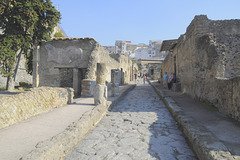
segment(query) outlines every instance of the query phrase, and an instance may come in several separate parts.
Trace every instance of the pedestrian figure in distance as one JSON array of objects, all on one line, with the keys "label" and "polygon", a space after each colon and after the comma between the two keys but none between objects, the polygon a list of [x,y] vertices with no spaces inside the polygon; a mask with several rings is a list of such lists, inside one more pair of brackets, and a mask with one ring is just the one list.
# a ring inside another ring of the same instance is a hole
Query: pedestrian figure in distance
[{"label": "pedestrian figure in distance", "polygon": [[137,73],[135,73],[135,83],[137,78]]},{"label": "pedestrian figure in distance", "polygon": [[168,77],[167,72],[165,72],[164,77],[163,84],[163,88],[165,88],[166,89],[168,85]]},{"label": "pedestrian figure in distance", "polygon": [[145,85],[146,76],[144,75],[143,75],[143,81]]},{"label": "pedestrian figure in distance", "polygon": [[172,84],[173,84],[175,80],[175,76],[172,72],[169,78],[168,89],[171,89],[172,88]]}]

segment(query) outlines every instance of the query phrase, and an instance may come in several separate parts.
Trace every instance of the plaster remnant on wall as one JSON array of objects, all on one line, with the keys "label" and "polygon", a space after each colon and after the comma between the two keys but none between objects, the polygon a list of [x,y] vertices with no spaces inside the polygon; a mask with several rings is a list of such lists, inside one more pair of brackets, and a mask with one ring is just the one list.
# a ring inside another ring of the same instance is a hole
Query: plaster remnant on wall
[{"label": "plaster remnant on wall", "polygon": [[46,44],[45,47],[45,48],[47,51],[48,55],[47,62],[55,62],[59,64],[69,64],[75,61],[78,61],[82,59],[82,55],[83,51],[81,48],[77,48],[73,46],[66,47],[65,49],[60,48],[56,48],[50,44]]}]

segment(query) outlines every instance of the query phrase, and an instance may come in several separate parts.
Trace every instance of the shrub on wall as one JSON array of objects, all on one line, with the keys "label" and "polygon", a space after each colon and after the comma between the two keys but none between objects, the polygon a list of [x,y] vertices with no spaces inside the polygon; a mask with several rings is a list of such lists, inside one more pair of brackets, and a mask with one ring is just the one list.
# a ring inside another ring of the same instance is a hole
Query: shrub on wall
[{"label": "shrub on wall", "polygon": [[60,32],[56,32],[54,35],[55,38],[62,37],[66,37]]}]

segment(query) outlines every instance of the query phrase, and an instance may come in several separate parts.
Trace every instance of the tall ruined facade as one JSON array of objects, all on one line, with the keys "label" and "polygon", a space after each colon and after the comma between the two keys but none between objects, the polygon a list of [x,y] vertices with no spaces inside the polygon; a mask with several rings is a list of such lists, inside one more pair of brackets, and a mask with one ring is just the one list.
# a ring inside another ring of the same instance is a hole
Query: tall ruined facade
[{"label": "tall ruined facade", "polygon": [[[180,36],[175,47],[173,49],[169,58],[165,60],[163,64],[164,72],[174,72],[173,68],[175,68],[178,81],[181,83],[181,90],[185,93],[217,107],[219,111],[230,117],[240,121],[240,44],[240,20],[209,20],[206,15],[195,16],[190,25],[189,25],[185,34]],[[169,71],[168,68],[172,68]]]},{"label": "tall ruined facade", "polygon": [[41,86],[62,87],[70,87],[74,89],[75,95],[93,96],[93,89],[96,82],[96,73],[97,63],[105,63],[107,67],[107,82],[111,82],[111,69],[117,69],[121,72],[122,84],[128,83],[131,79],[132,69],[132,63],[128,55],[120,55],[116,58],[112,58],[106,50],[96,41],[92,38],[59,38],[61,39],[56,39],[46,42],[42,42],[41,46],[35,51],[33,62],[34,66],[33,73],[33,87]]}]

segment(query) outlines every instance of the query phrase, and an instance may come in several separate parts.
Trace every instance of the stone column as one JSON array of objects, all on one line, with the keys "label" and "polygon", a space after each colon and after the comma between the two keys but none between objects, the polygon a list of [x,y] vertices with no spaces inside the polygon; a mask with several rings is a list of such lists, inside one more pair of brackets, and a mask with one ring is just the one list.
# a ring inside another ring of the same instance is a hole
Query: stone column
[{"label": "stone column", "polygon": [[96,83],[94,91],[94,104],[97,105],[101,104],[106,105],[107,99],[107,88],[105,84],[106,80],[107,74],[106,64],[102,63],[98,63],[97,62]]},{"label": "stone column", "polygon": [[72,88],[67,88],[68,94],[68,99],[67,104],[72,104],[73,103],[74,91]]},{"label": "stone column", "polygon": [[79,81],[78,83],[79,79],[78,72],[78,68],[73,68],[73,84],[74,94],[76,97],[79,93],[80,92],[79,87]]},{"label": "stone column", "polygon": [[119,75],[119,70],[111,70],[111,84],[112,82],[111,90],[111,94],[114,98],[114,96],[118,96],[119,94],[119,84],[117,80],[117,79]]},{"label": "stone column", "polygon": [[38,72],[39,64],[39,51],[40,47],[38,46],[37,46],[34,51],[33,54],[33,87],[38,87],[39,85],[39,70]]}]

